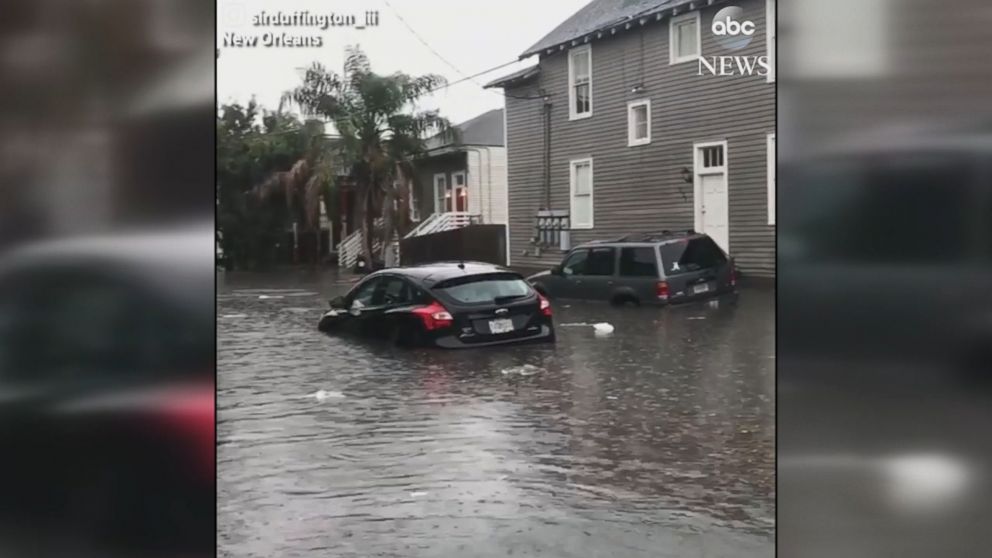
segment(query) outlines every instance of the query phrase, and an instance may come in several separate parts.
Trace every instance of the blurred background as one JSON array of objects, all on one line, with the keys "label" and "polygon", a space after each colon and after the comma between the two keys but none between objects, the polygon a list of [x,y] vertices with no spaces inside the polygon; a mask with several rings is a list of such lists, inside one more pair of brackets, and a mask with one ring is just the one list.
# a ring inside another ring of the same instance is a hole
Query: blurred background
[{"label": "blurred background", "polygon": [[778,190],[778,545],[780,556],[975,556],[988,554],[989,483],[992,356],[992,186],[992,59],[992,3],[976,0],[948,3],[935,0],[781,0],[778,4],[779,181]]},{"label": "blurred background", "polygon": [[6,0],[0,20],[0,448],[0,556],[213,556],[215,547],[214,368],[214,5],[198,0]]}]

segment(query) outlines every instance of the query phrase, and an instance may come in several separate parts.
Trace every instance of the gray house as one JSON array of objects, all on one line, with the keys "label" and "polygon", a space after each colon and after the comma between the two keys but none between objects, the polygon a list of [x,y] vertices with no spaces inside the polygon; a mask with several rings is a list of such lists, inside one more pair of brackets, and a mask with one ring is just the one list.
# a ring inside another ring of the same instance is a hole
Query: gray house
[{"label": "gray house", "polygon": [[743,274],[771,278],[775,272],[775,121],[774,32],[774,0],[743,0],[732,4],[718,0],[594,0],[520,55],[522,59],[538,56],[537,64],[486,85],[503,89],[506,95],[510,265],[522,269],[546,268],[560,261],[564,250],[577,243],[634,232],[691,229],[707,232],[735,258]]},{"label": "gray house", "polygon": [[506,156],[503,109],[494,109],[456,126],[459,137],[454,141],[446,141],[437,137],[428,140],[426,156],[416,161],[417,177],[419,186],[413,197],[412,217],[424,223],[433,215],[454,214],[471,217],[474,221],[489,224],[507,224]]}]

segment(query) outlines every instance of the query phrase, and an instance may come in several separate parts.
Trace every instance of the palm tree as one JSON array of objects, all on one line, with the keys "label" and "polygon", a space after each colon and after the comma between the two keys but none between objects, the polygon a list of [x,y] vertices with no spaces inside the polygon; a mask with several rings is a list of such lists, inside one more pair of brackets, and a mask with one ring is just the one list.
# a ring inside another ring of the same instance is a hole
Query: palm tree
[{"label": "palm tree", "polygon": [[302,85],[284,94],[284,99],[293,102],[309,117],[322,118],[332,124],[340,138],[336,145],[340,160],[346,165],[356,186],[364,252],[368,258],[379,259],[383,254],[373,254],[375,207],[381,203],[382,224],[380,250],[385,251],[394,234],[403,235],[410,229],[409,208],[411,190],[415,184],[412,160],[424,151],[426,138],[435,134],[450,137],[455,135],[454,127],[435,110],[415,111],[415,102],[448,82],[443,77],[436,75],[411,76],[400,72],[385,76],[374,73],[366,55],[356,46],[347,50],[343,73],[338,75],[316,62],[307,70]]},{"label": "palm tree", "polygon": [[314,265],[320,254],[320,204],[322,197],[329,206],[332,186],[334,182],[334,171],[339,166],[333,156],[335,152],[321,122],[310,120],[299,126],[297,119],[284,115],[281,104],[277,112],[266,116],[266,126],[271,134],[297,134],[302,144],[302,155],[288,170],[275,172],[253,187],[249,193],[250,198],[260,203],[264,203],[280,195],[284,198],[291,221],[300,225],[302,234],[313,234],[315,239]]}]

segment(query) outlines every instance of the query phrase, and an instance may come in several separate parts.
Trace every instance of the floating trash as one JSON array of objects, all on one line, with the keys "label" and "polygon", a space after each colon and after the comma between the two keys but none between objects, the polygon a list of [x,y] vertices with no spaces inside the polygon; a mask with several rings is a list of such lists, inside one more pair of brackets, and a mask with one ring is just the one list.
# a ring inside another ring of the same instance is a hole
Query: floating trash
[{"label": "floating trash", "polygon": [[329,399],[344,398],[345,396],[343,393],[336,391],[319,390],[312,396],[318,401],[323,401]]},{"label": "floating trash", "polygon": [[612,324],[603,322],[604,323],[599,323],[593,324],[593,328],[597,334],[611,334],[616,330]]},{"label": "floating trash", "polygon": [[501,373],[506,376],[510,376],[514,375],[526,377],[533,376],[543,371],[542,368],[529,364],[523,364],[525,365],[508,368],[501,370]]}]

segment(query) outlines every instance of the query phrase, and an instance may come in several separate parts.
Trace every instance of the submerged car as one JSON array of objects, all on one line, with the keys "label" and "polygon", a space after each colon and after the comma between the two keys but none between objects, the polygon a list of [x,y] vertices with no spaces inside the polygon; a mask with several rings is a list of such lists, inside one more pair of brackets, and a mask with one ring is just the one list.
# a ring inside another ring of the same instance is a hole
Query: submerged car
[{"label": "submerged car", "polygon": [[533,341],[553,342],[555,338],[551,306],[547,298],[536,291],[517,273],[491,264],[475,262],[451,262],[381,270],[368,275],[347,294],[330,301],[331,309],[319,320],[318,329],[326,333],[345,334],[383,338],[401,346],[435,346],[445,348],[464,348]]},{"label": "submerged car", "polygon": [[549,270],[528,277],[528,281],[543,295],[558,298],[607,301],[614,304],[661,305],[687,302],[731,294],[736,291],[736,272],[733,262],[710,236],[689,230],[681,232],[664,231],[654,234],[630,235],[609,241],[593,241],[576,247],[565,256],[561,264]]}]

